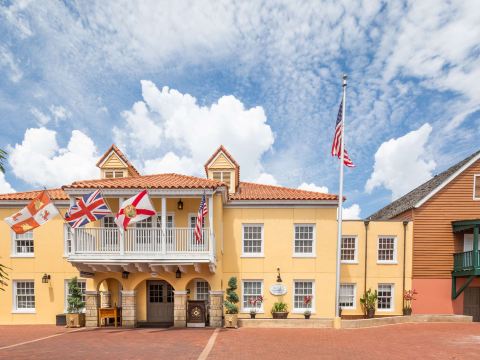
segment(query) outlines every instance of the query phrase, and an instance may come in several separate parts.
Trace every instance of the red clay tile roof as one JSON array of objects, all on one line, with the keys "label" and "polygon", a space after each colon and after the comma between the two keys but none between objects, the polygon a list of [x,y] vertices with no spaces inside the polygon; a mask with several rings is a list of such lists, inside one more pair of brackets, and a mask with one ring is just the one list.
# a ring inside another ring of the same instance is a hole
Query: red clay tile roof
[{"label": "red clay tile roof", "polygon": [[137,170],[130,162],[128,159],[122,152],[115,144],[112,144],[110,148],[104,153],[97,163],[97,167],[101,164],[110,153],[112,151],[114,151],[122,160],[125,164],[127,164],[128,168],[134,176],[140,176],[140,174]]},{"label": "red clay tile roof", "polygon": [[207,161],[204,166],[205,172],[208,177],[208,166],[213,160],[220,152],[223,152],[228,159],[233,163],[236,168],[235,171],[235,175],[237,187],[238,189],[238,185],[240,182],[240,166],[222,144],[219,147],[212,155]]},{"label": "red clay tile roof", "polygon": [[228,200],[334,200],[338,200],[338,196],[333,194],[328,194],[283,187],[277,186],[258,184],[246,182],[241,182],[236,193],[230,195]]},{"label": "red clay tile roof", "polygon": [[66,188],[136,188],[141,189],[145,188],[152,189],[201,189],[206,188],[213,189],[221,186],[225,186],[223,182],[214,180],[177,174],[168,173],[166,174],[146,175],[142,176],[110,179],[86,180],[78,181],[74,182],[70,185],[63,186],[64,190]]},{"label": "red clay tile roof", "polygon": [[[21,192],[5,194],[0,194],[0,200],[31,200],[39,194],[42,190],[36,191]],[[52,200],[68,200],[69,198],[65,192],[61,189],[47,189],[49,195]]]}]

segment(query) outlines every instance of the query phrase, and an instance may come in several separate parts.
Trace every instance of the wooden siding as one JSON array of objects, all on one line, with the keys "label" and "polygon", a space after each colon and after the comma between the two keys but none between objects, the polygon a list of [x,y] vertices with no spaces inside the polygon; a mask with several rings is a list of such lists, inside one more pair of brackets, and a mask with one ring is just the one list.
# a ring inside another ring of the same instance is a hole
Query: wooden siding
[{"label": "wooden siding", "polygon": [[457,220],[463,220],[480,218],[480,200],[473,200],[473,189],[474,175],[480,173],[480,159],[458,176],[422,206],[414,210],[413,278],[450,278],[453,267],[453,253],[460,250],[460,239],[453,234],[451,222]]},{"label": "wooden siding", "polygon": [[120,168],[122,169],[126,169],[125,165],[122,162],[116,154],[112,153],[102,166],[101,168],[104,169],[116,169]]},{"label": "wooden siding", "polygon": [[213,163],[209,166],[209,169],[234,169],[235,167],[225,156],[223,153],[220,153]]}]

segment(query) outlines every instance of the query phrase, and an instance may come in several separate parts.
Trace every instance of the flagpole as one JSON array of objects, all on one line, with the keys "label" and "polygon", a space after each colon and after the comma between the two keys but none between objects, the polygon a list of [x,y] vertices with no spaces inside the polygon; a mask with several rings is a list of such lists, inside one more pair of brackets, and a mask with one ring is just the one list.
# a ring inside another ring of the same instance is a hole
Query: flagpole
[{"label": "flagpole", "polygon": [[343,196],[343,189],[344,167],[344,136],[345,118],[347,75],[343,74],[343,85],[342,114],[341,137],[341,149],[339,188],[338,222],[337,239],[337,247],[336,270],[336,280],[335,303],[335,317],[340,317],[339,297],[340,291],[340,280],[341,272],[340,274],[341,251],[342,227],[342,218]]}]

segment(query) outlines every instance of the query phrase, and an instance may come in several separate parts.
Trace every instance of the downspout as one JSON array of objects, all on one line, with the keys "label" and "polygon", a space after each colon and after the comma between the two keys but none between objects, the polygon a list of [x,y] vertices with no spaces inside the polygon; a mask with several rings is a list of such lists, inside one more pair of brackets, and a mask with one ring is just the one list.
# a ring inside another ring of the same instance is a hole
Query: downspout
[{"label": "downspout", "polygon": [[369,220],[365,220],[364,222],[365,228],[365,257],[364,276],[364,295],[367,291],[367,270],[368,250],[368,232]]},{"label": "downspout", "polygon": [[403,221],[404,233],[404,247],[403,251],[404,255],[403,260],[403,283],[402,302],[402,310],[405,306],[405,299],[404,299],[406,278],[406,255],[407,257],[406,248],[406,233],[408,222],[409,221]]}]

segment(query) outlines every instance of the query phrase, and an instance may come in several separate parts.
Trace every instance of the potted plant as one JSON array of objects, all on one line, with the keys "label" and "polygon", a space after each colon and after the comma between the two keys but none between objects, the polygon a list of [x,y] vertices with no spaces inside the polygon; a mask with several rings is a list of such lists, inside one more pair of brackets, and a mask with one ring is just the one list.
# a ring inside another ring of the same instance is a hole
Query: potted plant
[{"label": "potted plant", "polygon": [[360,298],[360,302],[364,312],[366,318],[373,318],[375,315],[376,304],[378,297],[378,295],[377,290],[373,291],[369,288],[364,295]]},{"label": "potted plant", "polygon": [[406,290],[403,295],[404,301],[403,315],[410,316],[412,313],[412,309],[413,301],[417,299],[414,297],[418,294],[415,289],[411,290]]},{"label": "potted plant", "polygon": [[237,277],[231,277],[228,282],[228,287],[226,291],[226,299],[224,302],[226,316],[225,314],[225,327],[230,328],[238,328],[238,306],[236,305],[239,301],[239,297],[235,291],[237,288]]},{"label": "potted plant", "polygon": [[307,310],[304,311],[304,315],[305,319],[310,319],[311,313],[310,306],[312,302],[312,298],[314,298],[310,295],[306,295],[303,300],[304,304],[307,309]]},{"label": "potted plant", "polygon": [[85,326],[85,315],[82,311],[85,305],[83,301],[83,296],[82,291],[79,285],[76,277],[73,277],[68,283],[69,294],[67,300],[68,307],[67,308],[67,327],[81,327]]},{"label": "potted plant", "polygon": [[262,296],[258,296],[254,298],[253,297],[249,299],[250,308],[250,315],[251,319],[255,319],[257,308],[257,304],[261,304],[263,302],[263,298]]},{"label": "potted plant", "polygon": [[288,306],[286,303],[282,302],[275,302],[271,310],[272,317],[275,319],[286,319],[288,315]]}]

